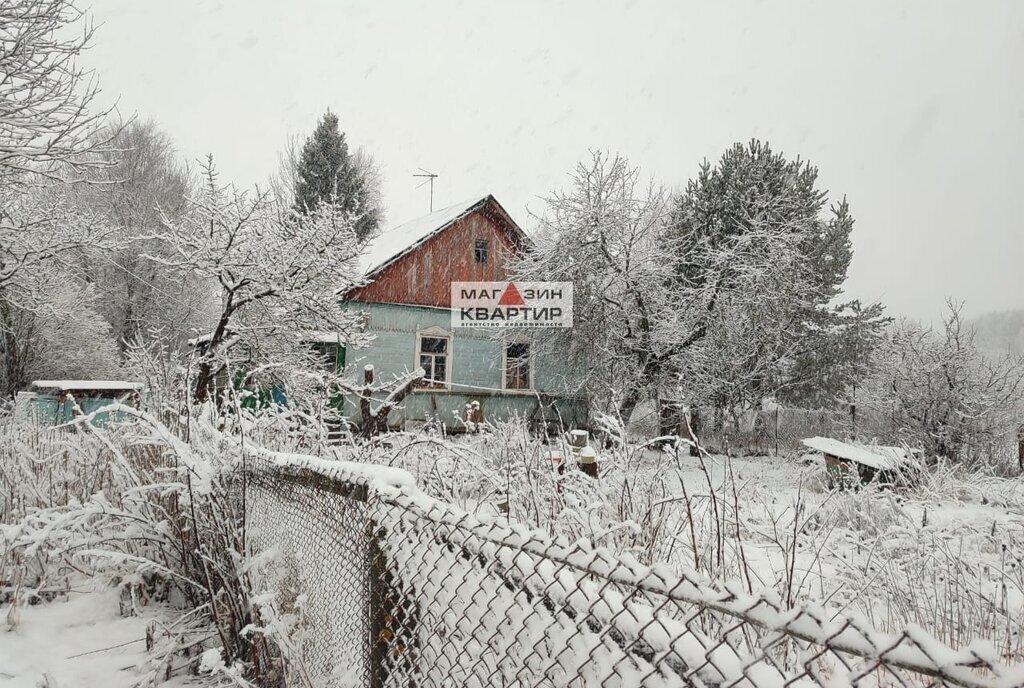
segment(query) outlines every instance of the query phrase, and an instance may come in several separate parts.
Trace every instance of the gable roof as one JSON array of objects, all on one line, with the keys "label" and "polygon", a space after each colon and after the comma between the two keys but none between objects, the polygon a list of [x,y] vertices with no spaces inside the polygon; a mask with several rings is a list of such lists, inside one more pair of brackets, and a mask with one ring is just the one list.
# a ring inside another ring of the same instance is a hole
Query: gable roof
[{"label": "gable roof", "polygon": [[389,229],[368,241],[359,260],[359,265],[365,276],[371,276],[421,245],[465,216],[491,202],[499,208],[511,226],[515,228],[521,240],[526,241],[526,235],[512,220],[491,194],[461,202]]}]

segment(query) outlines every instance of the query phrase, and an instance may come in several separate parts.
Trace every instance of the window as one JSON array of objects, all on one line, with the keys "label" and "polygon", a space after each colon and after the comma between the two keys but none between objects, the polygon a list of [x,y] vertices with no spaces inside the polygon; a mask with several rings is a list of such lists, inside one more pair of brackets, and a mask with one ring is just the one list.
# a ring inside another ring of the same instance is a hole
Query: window
[{"label": "window", "polygon": [[345,352],[345,348],[336,343],[330,342],[312,342],[310,345],[314,358],[319,364],[318,369],[331,374],[339,371],[344,368]]},{"label": "window", "polygon": [[476,239],[474,249],[474,259],[477,264],[487,264],[488,256],[489,243],[487,239]]},{"label": "window", "polygon": [[448,366],[450,351],[450,336],[432,331],[418,334],[417,345],[417,356],[418,366],[423,368],[426,373],[421,386],[438,387],[446,387],[448,383]]},{"label": "window", "polygon": [[532,388],[532,379],[530,347],[529,342],[508,342],[505,346],[505,389],[528,390]]}]

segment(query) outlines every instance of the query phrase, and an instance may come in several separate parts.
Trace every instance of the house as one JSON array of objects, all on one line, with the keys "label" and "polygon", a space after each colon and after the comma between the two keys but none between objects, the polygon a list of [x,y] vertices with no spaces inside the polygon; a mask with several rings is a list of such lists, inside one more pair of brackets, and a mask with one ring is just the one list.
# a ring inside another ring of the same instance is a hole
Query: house
[{"label": "house", "polygon": [[[347,352],[348,364],[357,371],[372,364],[377,381],[385,381],[422,367],[427,375],[388,418],[389,427],[413,426],[431,421],[444,424],[447,429],[458,432],[470,409],[475,410],[472,420],[496,421],[519,416],[535,424],[568,428],[587,425],[587,401],[574,389],[573,376],[553,352],[543,351],[527,328],[474,329],[453,326],[451,282],[508,282],[514,260],[530,244],[527,236],[491,194],[454,205],[385,231],[367,244],[361,265],[368,282],[344,295],[344,307],[358,310],[373,340],[367,347]],[[345,412],[352,421],[359,422],[358,404],[348,401]]]}]

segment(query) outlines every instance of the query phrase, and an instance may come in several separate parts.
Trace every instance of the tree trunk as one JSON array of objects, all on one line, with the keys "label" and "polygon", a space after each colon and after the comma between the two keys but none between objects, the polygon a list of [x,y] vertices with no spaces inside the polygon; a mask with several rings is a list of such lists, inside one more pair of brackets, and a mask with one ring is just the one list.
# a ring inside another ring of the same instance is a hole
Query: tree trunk
[{"label": "tree trunk", "polygon": [[214,374],[212,361],[208,358],[204,357],[199,363],[194,394],[194,401],[199,404],[206,402],[210,398],[212,390]]},{"label": "tree trunk", "polygon": [[214,357],[223,343],[228,332],[227,328],[231,313],[227,312],[222,314],[217,326],[212,334],[206,350],[200,359],[194,393],[194,399],[196,403],[204,403],[210,398],[214,385],[214,379],[219,368],[214,366]]},{"label": "tree trunk", "polygon": [[658,400],[659,418],[659,423],[658,434],[661,436],[676,435],[677,436],[685,434],[682,413],[682,404],[677,401],[665,399],[659,396]]},{"label": "tree trunk", "polygon": [[[690,428],[693,438],[695,438],[699,441],[703,426],[703,422],[701,413],[699,407],[692,407],[690,413]],[[699,456],[699,450],[696,444],[691,444],[690,451],[690,456],[696,457]]]},{"label": "tree trunk", "polygon": [[3,389],[0,389],[0,395],[5,398],[12,396],[28,382],[25,378],[24,363],[18,348],[18,341],[14,331],[14,325],[11,314],[11,308],[9,303],[0,296],[0,328],[3,338],[4,358],[3,363],[4,367],[2,381]]},{"label": "tree trunk", "polygon": [[388,394],[387,398],[375,409],[371,409],[371,400],[373,376],[373,366],[367,366],[364,370],[364,386],[356,392],[360,398],[360,409],[362,421],[360,429],[362,436],[367,439],[377,434],[387,431],[390,411],[400,404],[424,376],[423,368],[419,369]]},{"label": "tree trunk", "polygon": [[642,399],[643,394],[639,385],[631,389],[621,403],[618,410],[618,414],[622,421],[624,428],[628,423],[636,407]]},{"label": "tree trunk", "polygon": [[1018,429],[1018,462],[1021,473],[1024,474],[1024,425],[1021,425]]}]

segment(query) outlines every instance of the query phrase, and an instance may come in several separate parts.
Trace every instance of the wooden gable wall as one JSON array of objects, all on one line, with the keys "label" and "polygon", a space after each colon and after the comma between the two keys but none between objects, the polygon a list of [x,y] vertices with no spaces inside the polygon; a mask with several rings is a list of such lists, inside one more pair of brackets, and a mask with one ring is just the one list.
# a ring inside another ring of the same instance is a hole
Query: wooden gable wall
[{"label": "wooden gable wall", "polygon": [[[406,304],[447,308],[451,306],[450,283],[454,281],[505,281],[511,278],[512,259],[522,250],[515,240],[519,231],[504,214],[494,201],[490,200],[372,276],[370,283],[349,293],[348,299],[368,302]],[[484,264],[476,264],[474,256],[476,239],[488,239],[488,261]]]}]

